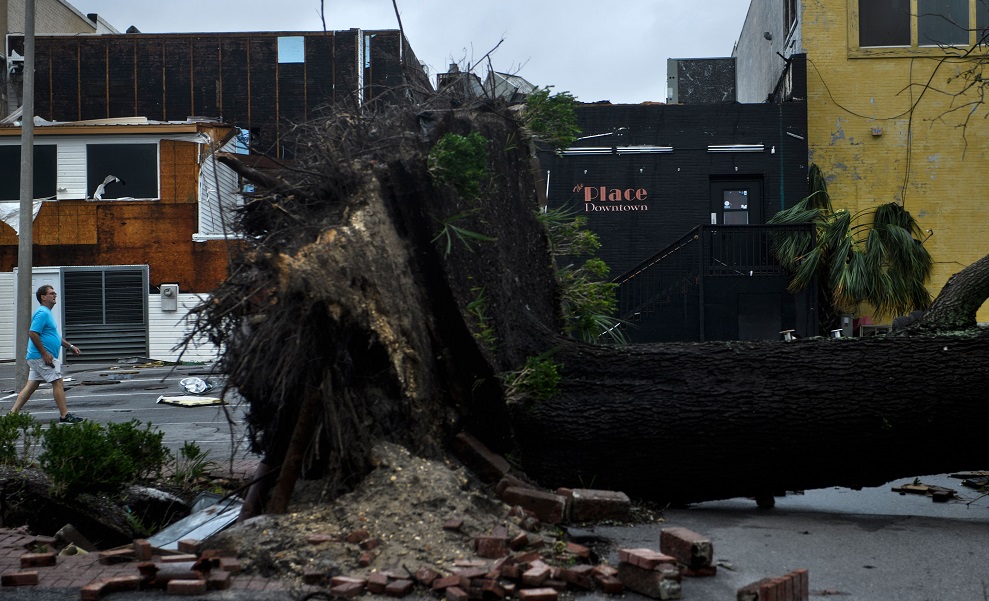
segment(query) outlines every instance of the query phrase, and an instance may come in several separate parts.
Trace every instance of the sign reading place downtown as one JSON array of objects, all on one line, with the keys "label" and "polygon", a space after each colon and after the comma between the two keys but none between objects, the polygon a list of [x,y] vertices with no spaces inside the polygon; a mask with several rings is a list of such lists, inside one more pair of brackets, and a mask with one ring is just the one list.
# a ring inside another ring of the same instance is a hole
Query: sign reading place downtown
[{"label": "sign reading place downtown", "polygon": [[606,211],[615,212],[638,211],[649,211],[649,206],[646,202],[648,198],[648,191],[644,188],[613,188],[605,186],[587,186],[578,183],[573,189],[574,194],[582,194],[586,212],[595,212]]}]

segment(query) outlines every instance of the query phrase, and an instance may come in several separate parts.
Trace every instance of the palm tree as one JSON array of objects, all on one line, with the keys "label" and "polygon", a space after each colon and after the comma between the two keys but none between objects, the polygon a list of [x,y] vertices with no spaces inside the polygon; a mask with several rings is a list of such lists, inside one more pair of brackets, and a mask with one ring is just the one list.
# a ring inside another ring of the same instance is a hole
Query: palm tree
[{"label": "palm tree", "polygon": [[[918,309],[927,310],[932,299],[926,285],[934,262],[921,241],[922,230],[909,212],[894,201],[853,215],[848,210],[833,210],[824,176],[817,165],[811,165],[809,172],[810,194],[791,208],[779,212],[767,223],[774,224],[816,223],[814,241],[808,236],[793,235],[780,239],[776,249],[777,258],[794,272],[789,288],[793,293],[816,281],[822,298],[820,320],[824,332],[836,327],[840,314],[852,312],[859,303],[866,302],[873,307],[875,317],[881,319],[906,314]],[[871,222],[865,220],[871,211]]]}]

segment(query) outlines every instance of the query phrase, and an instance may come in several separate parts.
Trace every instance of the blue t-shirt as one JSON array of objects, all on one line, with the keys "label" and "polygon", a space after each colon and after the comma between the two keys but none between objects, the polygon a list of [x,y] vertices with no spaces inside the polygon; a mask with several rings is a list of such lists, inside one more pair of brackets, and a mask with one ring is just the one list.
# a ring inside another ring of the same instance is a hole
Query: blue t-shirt
[{"label": "blue t-shirt", "polygon": [[[51,309],[45,306],[41,306],[33,313],[30,330],[39,334],[43,346],[53,357],[58,358],[61,347],[61,337],[58,332],[56,323]],[[26,359],[37,359],[41,358],[40,350],[35,347],[34,342],[29,338]]]}]

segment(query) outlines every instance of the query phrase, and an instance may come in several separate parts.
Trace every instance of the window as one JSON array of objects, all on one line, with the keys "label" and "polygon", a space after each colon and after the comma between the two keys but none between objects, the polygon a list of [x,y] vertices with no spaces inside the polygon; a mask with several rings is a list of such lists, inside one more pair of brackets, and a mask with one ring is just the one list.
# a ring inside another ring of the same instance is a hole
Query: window
[{"label": "window", "polygon": [[723,190],[723,219],[725,225],[748,225],[749,206],[748,190],[744,189]]},{"label": "window", "polygon": [[87,198],[107,200],[112,199],[159,199],[158,180],[158,145],[145,143],[139,144],[86,144],[87,163],[86,167],[87,189]]},{"label": "window", "polygon": [[920,54],[928,53],[942,46],[967,46],[980,44],[989,24],[989,0],[849,0],[849,10],[853,17],[849,22],[849,39],[857,41],[858,49],[898,47],[921,50]]},{"label": "window", "polygon": [[[57,190],[57,145],[37,145],[33,146],[34,164],[33,195],[35,199],[55,198]],[[20,199],[20,189],[21,149],[20,144],[0,145],[0,201],[15,201]]]},{"label": "window", "polygon": [[784,0],[785,14],[785,30],[787,34],[792,30],[794,25],[797,20],[797,0]]}]

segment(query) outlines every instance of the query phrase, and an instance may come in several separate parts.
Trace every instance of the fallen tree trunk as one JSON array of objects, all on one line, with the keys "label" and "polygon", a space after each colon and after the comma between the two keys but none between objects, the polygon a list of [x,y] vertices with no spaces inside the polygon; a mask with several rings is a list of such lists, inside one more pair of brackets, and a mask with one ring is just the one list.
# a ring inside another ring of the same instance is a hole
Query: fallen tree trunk
[{"label": "fallen tree trunk", "polygon": [[881,484],[895,478],[967,469],[985,469],[987,459],[982,438],[989,420],[989,406],[982,383],[989,377],[989,335],[800,340],[792,342],[733,342],[637,346],[623,349],[572,346],[561,348],[554,356],[565,365],[559,395],[519,412],[515,421],[526,472],[544,485],[603,487],[658,501],[688,502],[840,485],[854,487]]},{"label": "fallen tree trunk", "polygon": [[[923,473],[985,467],[980,435],[989,414],[983,393],[989,337],[981,333],[782,342],[719,342],[618,347],[583,344],[565,337],[547,232],[534,216],[538,209],[527,148],[513,114],[496,105],[452,111],[432,105],[407,107],[384,115],[343,116],[309,128],[298,146],[309,150],[294,170],[257,180],[272,187],[246,204],[240,222],[252,249],[237,262],[232,275],[200,309],[196,331],[227,348],[221,364],[250,404],[248,423],[254,446],[268,465],[298,466],[297,450],[305,449],[304,473],[326,478],[332,491],[352,486],[370,467],[369,451],[375,438],[394,440],[421,454],[435,453],[455,432],[468,429],[497,451],[517,451],[526,472],[543,484],[611,488],[649,499],[684,502],[837,485],[860,486]],[[428,155],[442,135],[482,132],[491,155],[479,198],[465,197],[437,178]],[[563,367],[557,391],[542,400],[509,394],[504,381],[533,358],[548,354]],[[951,324],[973,325],[978,296],[987,294],[981,268],[952,283]],[[312,436],[289,444],[306,397],[321,406]]]}]

